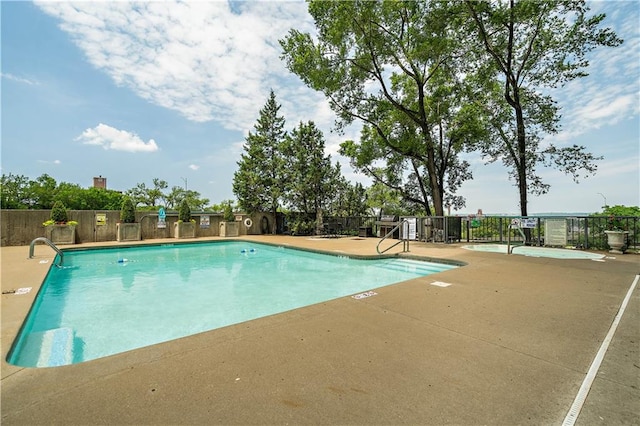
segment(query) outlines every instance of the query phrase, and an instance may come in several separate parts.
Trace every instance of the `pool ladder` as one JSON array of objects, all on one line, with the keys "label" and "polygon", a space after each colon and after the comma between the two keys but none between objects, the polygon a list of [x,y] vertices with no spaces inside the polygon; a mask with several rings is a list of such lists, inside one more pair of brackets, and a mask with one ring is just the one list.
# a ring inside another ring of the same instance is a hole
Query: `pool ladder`
[{"label": "pool ladder", "polygon": [[386,252],[401,243],[403,243],[403,252],[409,252],[409,239],[406,237],[409,232],[405,229],[402,230],[400,241],[397,242],[384,250],[380,251],[380,245],[384,240],[393,235],[395,231],[400,229],[400,227],[405,225],[409,226],[409,222],[406,218],[397,224],[393,229],[384,236],[381,239],[376,246],[376,250],[378,254],[382,254]]},{"label": "pool ladder", "polygon": [[34,255],[34,251],[35,243],[40,241],[46,244],[56,251],[59,256],[59,262],[58,267],[62,267],[64,256],[63,252],[51,241],[44,237],[37,237],[30,243],[29,254],[29,259],[32,259]]},{"label": "pool ladder", "polygon": [[[508,228],[508,239],[507,250],[507,254],[513,254],[513,250],[520,245],[514,245],[512,248],[511,243],[511,233],[510,231],[514,228],[514,224],[510,224]],[[521,245],[526,245],[526,237],[520,226],[515,226],[515,229],[517,229],[521,235],[523,239],[523,244]]]}]

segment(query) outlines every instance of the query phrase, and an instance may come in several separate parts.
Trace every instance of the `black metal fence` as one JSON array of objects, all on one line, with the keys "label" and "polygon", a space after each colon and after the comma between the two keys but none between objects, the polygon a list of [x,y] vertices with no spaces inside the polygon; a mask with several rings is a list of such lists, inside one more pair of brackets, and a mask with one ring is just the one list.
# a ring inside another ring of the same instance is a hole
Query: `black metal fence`
[{"label": "black metal fence", "polygon": [[[542,246],[559,246],[601,250],[608,249],[606,231],[613,226],[628,232],[626,236],[628,251],[640,251],[640,217],[574,216],[537,216],[533,217],[509,216],[455,216],[433,217],[415,217],[416,225],[416,239],[420,241],[449,243],[456,242],[481,243],[506,243],[508,239],[515,242],[522,242],[525,237],[531,245]],[[339,224],[340,234],[345,235],[362,236],[369,235],[381,237],[377,217],[328,217],[324,219]],[[515,220],[522,232],[516,226],[510,226]]]},{"label": "black metal fence", "polygon": [[615,222],[615,228],[627,231],[626,238],[628,249],[637,251],[640,247],[640,217],[617,217],[613,218],[602,216],[553,216],[521,218],[517,217],[484,216],[480,218],[465,218],[464,223],[462,240],[469,242],[505,242],[511,232],[510,239],[518,241],[523,241],[522,235],[515,226],[510,228],[510,224],[515,220],[527,226],[523,230],[531,245],[564,246],[587,249],[608,249],[607,238],[605,231],[610,229]]}]

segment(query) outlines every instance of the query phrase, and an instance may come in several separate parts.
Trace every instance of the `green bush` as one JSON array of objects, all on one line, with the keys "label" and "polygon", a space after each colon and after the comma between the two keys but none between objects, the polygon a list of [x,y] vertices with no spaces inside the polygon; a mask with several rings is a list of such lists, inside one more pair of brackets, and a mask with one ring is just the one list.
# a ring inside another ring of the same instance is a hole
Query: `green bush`
[{"label": "green bush", "polygon": [[51,211],[50,218],[54,223],[66,223],[68,220],[67,211],[63,203],[59,201],[56,201],[53,206]]},{"label": "green bush", "polygon": [[184,199],[180,205],[178,219],[183,222],[187,222],[191,221],[191,212],[190,208],[186,199]]},{"label": "green bush", "polygon": [[295,218],[291,223],[291,231],[293,235],[310,235],[314,232],[316,223],[312,220],[306,220],[302,218]]},{"label": "green bush", "polygon": [[227,222],[231,222],[235,220],[235,217],[232,210],[231,203],[227,203],[224,208],[223,219]]},{"label": "green bush", "polygon": [[122,223],[135,223],[135,211],[134,206],[132,200],[127,196],[122,203],[120,215],[120,219]]}]

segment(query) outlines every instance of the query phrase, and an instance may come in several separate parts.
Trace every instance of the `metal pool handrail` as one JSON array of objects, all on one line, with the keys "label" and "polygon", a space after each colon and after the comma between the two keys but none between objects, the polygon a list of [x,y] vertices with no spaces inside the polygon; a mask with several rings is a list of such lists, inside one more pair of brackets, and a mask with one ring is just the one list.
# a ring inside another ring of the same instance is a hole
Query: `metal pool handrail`
[{"label": "metal pool handrail", "polygon": [[29,259],[33,258],[34,252],[35,243],[39,241],[41,241],[45,243],[49,246],[54,250],[56,251],[59,256],[59,263],[57,266],[61,267],[63,263],[64,255],[62,251],[51,241],[48,239],[44,237],[37,237],[30,243],[29,254]]},{"label": "metal pool handrail", "polygon": [[408,226],[409,222],[407,219],[403,219],[403,220],[399,222],[393,229],[384,236],[381,239],[376,246],[376,250],[378,254],[382,254],[401,243],[403,243],[403,252],[409,252],[409,241],[403,233],[402,238],[397,242],[391,246],[386,249],[382,251],[379,250],[380,245],[384,240],[390,236],[403,225],[406,223]]},{"label": "metal pool handrail", "polygon": [[[512,254],[516,246],[514,245],[512,249],[511,244],[511,229],[513,229],[513,224],[510,224],[508,228],[508,239],[507,250],[507,254]],[[515,228],[519,231],[522,236],[524,241],[526,241],[526,237],[520,226],[516,226]],[[522,246],[526,245],[523,241]]]}]

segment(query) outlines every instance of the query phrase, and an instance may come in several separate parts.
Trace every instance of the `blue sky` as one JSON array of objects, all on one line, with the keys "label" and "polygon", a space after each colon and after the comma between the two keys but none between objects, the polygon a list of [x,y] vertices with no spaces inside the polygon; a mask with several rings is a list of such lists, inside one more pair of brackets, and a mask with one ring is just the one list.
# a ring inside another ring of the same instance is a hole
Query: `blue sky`
[{"label": "blue sky", "polygon": [[[342,135],[331,132],[334,116],[323,96],[306,87],[296,76],[289,73],[280,59],[279,40],[292,28],[313,32],[313,24],[303,2],[214,2],[182,3],[158,2],[141,3],[113,2],[2,2],[1,159],[2,173],[23,175],[34,179],[46,172],[57,180],[89,187],[94,176],[106,176],[108,188],[123,191],[142,183],[151,186],[153,177],[166,180],[170,186],[186,186],[214,203],[233,198],[232,180],[247,132],[251,130],[272,88],[290,129],[302,121],[312,120],[324,131],[327,153],[342,164],[343,174],[353,182],[370,183],[365,177],[352,173],[347,160],[336,154],[342,140],[358,138],[358,126],[352,126]],[[606,23],[626,42],[617,49],[600,49],[591,54],[590,75],[551,93],[562,107],[563,131],[546,140],[559,145],[585,145],[592,154],[603,157],[596,175],[574,183],[572,178],[552,169],[540,170],[544,180],[552,186],[549,194],[530,198],[529,212],[598,212],[606,199],[608,205],[640,205],[640,4],[636,1],[602,1],[590,3],[593,12],[607,12]],[[464,184],[459,193],[467,198],[467,207],[461,212],[519,213],[517,189],[500,163],[487,165],[476,155],[471,156],[474,180]]]}]

